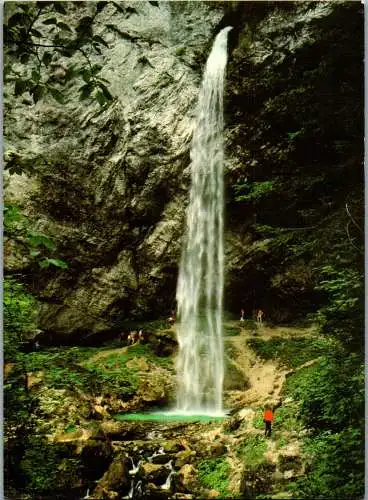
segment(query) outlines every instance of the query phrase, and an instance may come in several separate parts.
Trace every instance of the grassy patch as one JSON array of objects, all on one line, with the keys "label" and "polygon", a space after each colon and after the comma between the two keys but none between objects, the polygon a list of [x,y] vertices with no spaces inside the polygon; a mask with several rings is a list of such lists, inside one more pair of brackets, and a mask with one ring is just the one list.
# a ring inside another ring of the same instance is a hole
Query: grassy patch
[{"label": "grassy patch", "polygon": [[134,358],[142,358],[157,365],[173,370],[173,364],[171,358],[159,357],[154,354],[148,345],[135,344],[123,350],[121,349],[103,356],[94,357],[98,354],[106,352],[108,348],[95,348],[75,347],[62,349],[58,348],[53,348],[24,355],[25,364],[27,372],[42,371],[45,384],[49,387],[57,389],[70,388],[79,389],[93,393],[110,392],[124,398],[132,396],[137,391],[139,384],[139,379],[137,375],[138,368],[126,368],[126,362]]},{"label": "grassy patch", "polygon": [[239,457],[243,459],[247,468],[256,468],[261,464],[266,461],[264,454],[267,449],[267,443],[266,438],[260,435],[251,435],[245,439],[242,444],[237,451]]},{"label": "grassy patch", "polygon": [[291,404],[289,405],[284,405],[278,408],[275,413],[275,420],[274,427],[276,431],[299,431],[302,427],[302,423],[299,417],[299,410],[296,404]]},{"label": "grassy patch", "polygon": [[263,415],[264,411],[262,408],[258,408],[256,414],[256,415],[253,419],[252,424],[255,429],[264,429],[265,423],[264,425],[263,419]]},{"label": "grassy patch", "polygon": [[239,335],[241,331],[240,327],[234,326],[224,325],[223,328],[223,335],[226,336],[235,336]]},{"label": "grassy patch", "polygon": [[69,433],[75,432],[77,429],[76,425],[74,424],[70,424],[68,425],[64,428],[64,432]]},{"label": "grassy patch", "polygon": [[288,443],[288,441],[286,437],[284,436],[282,436],[278,439],[277,444],[277,448],[280,449],[284,448]]},{"label": "grassy patch", "polygon": [[247,341],[248,345],[261,357],[266,360],[271,359],[279,359],[281,363],[291,368],[294,368],[308,361],[318,357],[324,354],[330,350],[332,346],[330,340],[322,337],[318,338],[302,338],[298,337],[290,338],[274,337],[269,340],[257,339],[252,339]]},{"label": "grassy patch", "polygon": [[230,466],[224,457],[218,457],[213,459],[203,460],[198,463],[198,476],[201,483],[204,487],[218,491],[223,499],[230,496],[228,488],[229,484],[229,477]]}]

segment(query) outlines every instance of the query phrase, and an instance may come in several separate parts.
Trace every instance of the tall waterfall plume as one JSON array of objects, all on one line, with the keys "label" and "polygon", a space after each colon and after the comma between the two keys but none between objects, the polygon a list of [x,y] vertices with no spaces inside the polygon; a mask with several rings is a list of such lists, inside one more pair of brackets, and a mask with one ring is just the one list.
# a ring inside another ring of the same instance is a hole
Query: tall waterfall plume
[{"label": "tall waterfall plume", "polygon": [[224,275],[223,215],[224,207],[223,166],[224,155],[223,140],[223,99],[224,77],[227,59],[227,36],[232,27],[226,27],[217,35],[206,65],[199,97],[196,122],[191,148],[191,185],[189,205],[187,211],[187,225],[180,266],[176,297],[178,305],[178,331],[179,351],[177,363],[178,390],[177,395],[177,411],[184,413],[217,415],[223,413],[222,395],[224,372],[222,328],[222,314]]}]

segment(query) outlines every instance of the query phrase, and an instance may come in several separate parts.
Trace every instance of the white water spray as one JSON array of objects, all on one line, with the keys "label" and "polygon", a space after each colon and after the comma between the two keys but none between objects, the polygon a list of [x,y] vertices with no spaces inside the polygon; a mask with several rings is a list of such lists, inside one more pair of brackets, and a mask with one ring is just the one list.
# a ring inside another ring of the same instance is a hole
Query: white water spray
[{"label": "white water spray", "polygon": [[177,290],[178,313],[179,319],[178,330],[179,352],[177,365],[178,383],[177,406],[176,411],[181,413],[223,415],[222,397],[223,379],[224,374],[222,328],[222,311],[224,276],[223,223],[224,198],[223,177],[223,97],[224,77],[227,58],[227,36],[232,27],[226,27],[217,36],[206,64],[198,105],[196,128],[193,135],[191,150],[191,185],[190,198],[187,214],[187,228],[180,266]]}]

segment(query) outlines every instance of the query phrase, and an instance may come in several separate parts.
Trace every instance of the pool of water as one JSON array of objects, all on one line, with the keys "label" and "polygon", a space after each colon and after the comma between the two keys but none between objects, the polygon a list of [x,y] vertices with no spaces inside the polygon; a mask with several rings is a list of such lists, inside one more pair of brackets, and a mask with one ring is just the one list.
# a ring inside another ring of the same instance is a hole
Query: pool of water
[{"label": "pool of water", "polygon": [[204,423],[215,422],[219,422],[223,421],[226,417],[226,415],[193,414],[178,413],[174,412],[154,411],[156,412],[128,413],[124,413],[115,415],[115,419],[119,421],[137,421],[158,422],[162,423],[169,422],[197,422]]}]

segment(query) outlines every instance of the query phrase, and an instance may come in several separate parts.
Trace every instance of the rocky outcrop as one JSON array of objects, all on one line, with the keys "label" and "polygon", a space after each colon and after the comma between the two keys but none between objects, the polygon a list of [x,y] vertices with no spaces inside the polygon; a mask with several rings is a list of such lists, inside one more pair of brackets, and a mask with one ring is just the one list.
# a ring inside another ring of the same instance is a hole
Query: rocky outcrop
[{"label": "rocky outcrop", "polygon": [[[40,328],[62,335],[78,334],[87,335],[115,328],[117,323],[131,315],[168,314],[174,297],[188,181],[189,150],[196,101],[201,77],[200,69],[215,27],[221,16],[221,9],[203,5],[143,2],[127,2],[119,10],[111,2],[98,15],[100,34],[108,44],[100,56],[96,55],[91,62],[103,65],[101,76],[109,80],[111,93],[117,97],[109,108],[101,109],[98,103],[82,104],[76,90],[80,82],[62,89],[68,97],[66,106],[45,99],[34,106],[15,98],[7,119],[6,130],[7,140],[6,155],[16,152],[17,162],[23,164],[32,160],[36,173],[36,180],[31,182],[23,176],[9,176],[8,200],[19,200],[28,214],[37,214],[37,229],[51,236],[57,243],[59,256],[68,262],[70,268],[39,280],[36,290],[41,300]],[[72,5],[68,12],[69,22],[73,25],[76,13]],[[88,15],[96,5],[86,5],[82,7]],[[29,131],[26,139],[20,140],[24,130]],[[58,62],[61,66],[69,63],[61,58]]]},{"label": "rocky outcrop", "polygon": [[[330,113],[320,116],[331,67],[342,66],[332,84],[331,97],[336,115],[330,123],[342,124],[335,137],[358,136],[347,118],[343,102],[349,102],[349,112],[360,109],[356,81],[349,81],[351,72],[339,63],[339,48],[330,52],[330,40],[342,33],[350,54],[359,54],[358,43],[353,37],[359,18],[358,8],[340,3],[314,2],[255,3],[251,2],[126,2],[120,10],[110,1],[97,15],[99,35],[109,44],[91,62],[102,65],[101,76],[107,79],[115,101],[106,109],[95,103],[81,103],[77,91],[81,81],[62,86],[62,79],[55,83],[67,97],[67,104],[60,105],[46,97],[33,106],[27,96],[15,97],[6,92],[12,103],[5,120],[5,158],[13,157],[21,165],[32,165],[35,174],[30,177],[13,175],[6,179],[6,199],[20,204],[31,217],[37,230],[51,236],[57,244],[57,255],[68,262],[69,269],[38,271],[17,244],[5,242],[8,269],[27,271],[33,276],[31,287],[41,300],[40,329],[71,340],[118,330],[121,322],[130,317],[145,318],[169,314],[174,300],[189,181],[190,143],[202,70],[215,33],[224,25],[231,25],[226,100],[226,175],[227,193],[225,306],[230,310],[238,310],[240,302],[252,309],[261,301],[283,321],[291,311],[302,312],[317,300],[313,293],[314,273],[305,273],[305,262],[285,256],[287,243],[273,247],[275,237],[262,234],[271,226],[305,226],[304,205],[322,216],[324,212],[310,203],[309,164],[316,165],[316,178],[310,186],[320,185],[317,178],[323,165],[334,165],[336,154],[344,172],[360,169],[356,146],[340,154],[332,138],[319,125]],[[267,181],[277,179],[274,198],[260,197],[261,202],[239,203],[234,185]],[[94,2],[68,9],[68,20],[72,26],[78,13],[90,14],[96,7]],[[68,63],[80,63],[77,55],[71,61],[60,59],[55,62],[55,73]],[[316,138],[320,138],[315,156],[307,160],[305,152],[314,150]],[[297,167],[301,187],[292,184],[292,173]],[[289,194],[295,193],[301,205],[297,211]],[[326,21],[327,31],[321,28],[321,20]]]}]

